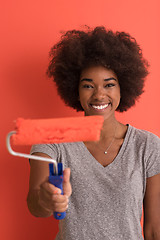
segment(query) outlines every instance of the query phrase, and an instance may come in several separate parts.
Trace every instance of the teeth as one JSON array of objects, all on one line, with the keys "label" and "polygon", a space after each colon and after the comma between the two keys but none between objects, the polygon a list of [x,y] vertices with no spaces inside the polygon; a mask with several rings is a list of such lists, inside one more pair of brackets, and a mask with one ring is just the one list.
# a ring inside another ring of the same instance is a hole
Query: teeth
[{"label": "teeth", "polygon": [[109,104],[105,104],[107,105],[98,105],[100,106],[96,105],[92,105],[93,108],[101,110],[107,107],[108,107]]}]

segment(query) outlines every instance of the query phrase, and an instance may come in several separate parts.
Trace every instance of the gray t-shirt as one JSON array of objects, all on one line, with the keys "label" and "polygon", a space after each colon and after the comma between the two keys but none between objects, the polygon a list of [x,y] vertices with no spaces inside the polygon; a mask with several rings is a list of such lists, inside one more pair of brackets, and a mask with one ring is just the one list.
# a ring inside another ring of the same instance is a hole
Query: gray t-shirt
[{"label": "gray t-shirt", "polygon": [[70,198],[69,206],[65,219],[59,221],[59,231],[56,240],[112,240],[143,240],[142,231],[140,222],[142,214],[142,208],[146,185],[146,178],[153,176],[160,173],[160,138],[151,133],[143,130],[139,130],[129,125],[123,144],[118,154],[112,163],[104,167],[93,157],[86,147],[83,142],[39,145],[34,145],[31,150],[31,153],[36,152],[41,152],[47,154],[54,159],[63,163],[64,168],[69,167],[71,170],[71,176],[72,194]]}]

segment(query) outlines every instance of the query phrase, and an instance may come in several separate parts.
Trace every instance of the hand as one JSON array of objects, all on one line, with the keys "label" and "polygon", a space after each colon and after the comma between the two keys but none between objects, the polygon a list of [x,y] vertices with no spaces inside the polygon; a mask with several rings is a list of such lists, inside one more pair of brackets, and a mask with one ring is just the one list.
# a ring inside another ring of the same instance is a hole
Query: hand
[{"label": "hand", "polygon": [[68,168],[66,168],[63,173],[63,189],[64,195],[61,195],[61,190],[48,182],[48,177],[46,180],[40,187],[39,198],[39,202],[40,206],[44,208],[46,211],[51,212],[63,212],[67,210],[68,206],[69,198],[72,192],[72,190],[70,182],[70,169]]}]

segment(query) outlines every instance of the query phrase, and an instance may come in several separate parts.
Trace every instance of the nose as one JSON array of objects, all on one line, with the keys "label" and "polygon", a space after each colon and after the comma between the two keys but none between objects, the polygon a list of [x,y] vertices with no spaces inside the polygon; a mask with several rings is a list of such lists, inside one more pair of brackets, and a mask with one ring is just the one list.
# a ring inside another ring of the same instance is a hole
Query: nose
[{"label": "nose", "polygon": [[99,87],[100,88],[96,88],[93,93],[93,96],[94,100],[103,100],[105,98],[106,94],[105,90],[103,88]]}]

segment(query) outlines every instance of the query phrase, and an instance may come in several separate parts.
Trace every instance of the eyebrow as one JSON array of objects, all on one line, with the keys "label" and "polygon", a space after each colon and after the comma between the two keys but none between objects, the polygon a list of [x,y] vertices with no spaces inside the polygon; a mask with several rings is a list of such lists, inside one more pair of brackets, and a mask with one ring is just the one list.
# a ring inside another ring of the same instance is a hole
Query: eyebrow
[{"label": "eyebrow", "polygon": [[[84,78],[79,81],[81,82],[85,81],[92,82],[93,82],[93,80],[89,78]],[[113,80],[117,81],[118,80],[113,77],[110,78],[104,79],[104,81],[108,81]]]}]

